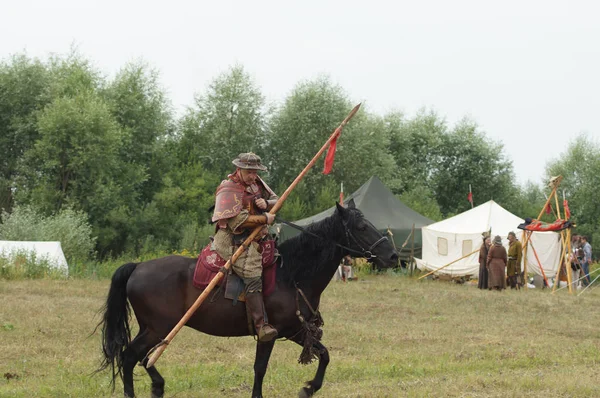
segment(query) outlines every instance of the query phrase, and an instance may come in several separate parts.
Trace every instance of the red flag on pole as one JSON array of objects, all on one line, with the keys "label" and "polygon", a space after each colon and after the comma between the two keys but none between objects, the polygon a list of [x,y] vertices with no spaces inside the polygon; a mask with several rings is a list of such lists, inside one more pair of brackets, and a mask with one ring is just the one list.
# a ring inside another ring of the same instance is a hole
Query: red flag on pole
[{"label": "red flag on pole", "polygon": [[570,219],[571,215],[571,213],[569,207],[567,199],[563,200],[563,203],[565,215],[565,219],[568,220]]},{"label": "red flag on pole", "polygon": [[343,185],[343,181],[341,184],[340,197],[339,201],[340,205],[342,205],[343,207],[344,202],[344,198]]},{"label": "red flag on pole", "polygon": [[473,208],[473,197],[471,189],[471,185],[469,183],[469,191],[468,196],[467,198],[470,203],[471,203],[471,207]]},{"label": "red flag on pole", "polygon": [[551,214],[552,212],[552,207],[550,203],[548,203],[545,210],[546,214]]},{"label": "red flag on pole", "polygon": [[336,130],[336,134],[334,139],[331,142],[326,155],[324,166],[323,174],[327,174],[326,175],[330,173],[332,169],[334,161],[337,142],[337,140],[339,137],[341,133],[341,129],[339,126]]}]

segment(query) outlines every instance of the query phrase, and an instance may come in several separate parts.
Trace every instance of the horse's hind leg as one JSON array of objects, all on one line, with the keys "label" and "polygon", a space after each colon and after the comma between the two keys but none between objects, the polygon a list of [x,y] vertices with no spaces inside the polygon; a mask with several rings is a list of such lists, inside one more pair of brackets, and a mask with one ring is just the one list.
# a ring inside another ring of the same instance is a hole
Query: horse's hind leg
[{"label": "horse's hind leg", "polygon": [[[142,329],[138,334],[131,342],[128,347],[123,353],[123,373],[124,393],[125,397],[134,397],[133,374],[133,370],[136,364],[141,361],[152,347],[161,341],[157,338],[152,338],[151,334],[148,329]],[[164,392],[164,380],[154,366],[146,370],[152,381],[152,398],[159,398],[163,396]]]},{"label": "horse's hind leg", "polygon": [[151,378],[152,382],[152,398],[162,398],[164,394],[164,383],[165,385],[164,379],[159,373],[154,366],[145,369]]},{"label": "horse's hind leg", "polygon": [[252,394],[252,398],[262,398],[262,386],[264,377],[266,373],[268,363],[274,346],[275,340],[270,340],[272,341],[262,343],[257,341],[257,346],[254,365],[254,372],[255,374]]},{"label": "horse's hind leg", "polygon": [[[317,350],[319,354],[319,362],[317,371],[313,380],[307,381],[306,386],[301,389],[299,393],[299,397],[302,398],[310,397],[321,388],[323,383],[324,379],[325,372],[330,360],[328,350],[322,343],[317,341],[313,344],[313,348]],[[293,340],[298,344],[302,346],[302,342]]]}]

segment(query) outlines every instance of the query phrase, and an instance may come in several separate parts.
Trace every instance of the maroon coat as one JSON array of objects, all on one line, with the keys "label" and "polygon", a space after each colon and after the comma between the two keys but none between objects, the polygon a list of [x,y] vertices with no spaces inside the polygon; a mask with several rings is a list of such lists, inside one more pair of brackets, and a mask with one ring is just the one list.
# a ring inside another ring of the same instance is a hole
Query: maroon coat
[{"label": "maroon coat", "polygon": [[497,245],[493,244],[490,248],[487,259],[488,275],[488,288],[499,288],[504,289],[506,286],[506,275],[505,270],[507,262],[507,253],[505,248],[501,245]]}]

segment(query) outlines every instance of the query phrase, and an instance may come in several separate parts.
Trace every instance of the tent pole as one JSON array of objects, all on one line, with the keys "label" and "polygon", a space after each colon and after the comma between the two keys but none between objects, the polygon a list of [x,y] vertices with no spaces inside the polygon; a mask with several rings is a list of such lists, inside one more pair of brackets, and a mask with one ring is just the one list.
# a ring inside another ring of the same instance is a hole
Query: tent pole
[{"label": "tent pole", "polygon": [[[388,226],[387,233],[390,237],[395,251],[397,252],[397,250],[394,239],[393,234],[390,229],[388,224]],[[397,260],[400,261],[400,259]]]},{"label": "tent pole", "polygon": [[528,243],[531,245],[531,246],[534,253],[535,257],[538,262],[539,267],[545,282],[548,287],[548,281],[546,276],[542,265],[537,254],[537,252],[534,246],[532,241]]},{"label": "tent pole", "polygon": [[414,262],[414,243],[415,225],[413,222],[411,233],[412,237],[411,238],[411,245],[410,264],[410,276],[414,275],[413,274]]},{"label": "tent pole", "polygon": [[554,293],[560,281],[560,272],[563,265],[563,260],[565,255],[565,251],[566,247],[563,241],[561,239],[561,255],[559,258],[559,265],[555,279],[555,281],[552,293]]},{"label": "tent pole", "polygon": [[447,267],[455,263],[472,255],[478,252],[479,252],[480,249],[478,249],[468,254],[449,263],[422,276],[418,278],[419,280],[424,278],[430,275]]}]

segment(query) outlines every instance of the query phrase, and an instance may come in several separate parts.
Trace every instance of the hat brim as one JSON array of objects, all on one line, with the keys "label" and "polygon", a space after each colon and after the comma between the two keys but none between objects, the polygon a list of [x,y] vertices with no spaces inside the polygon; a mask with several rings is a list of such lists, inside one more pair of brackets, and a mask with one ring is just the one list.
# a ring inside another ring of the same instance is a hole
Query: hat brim
[{"label": "hat brim", "polygon": [[262,165],[251,166],[242,162],[238,159],[236,159],[231,162],[235,165],[235,166],[241,169],[267,171],[267,167]]}]

